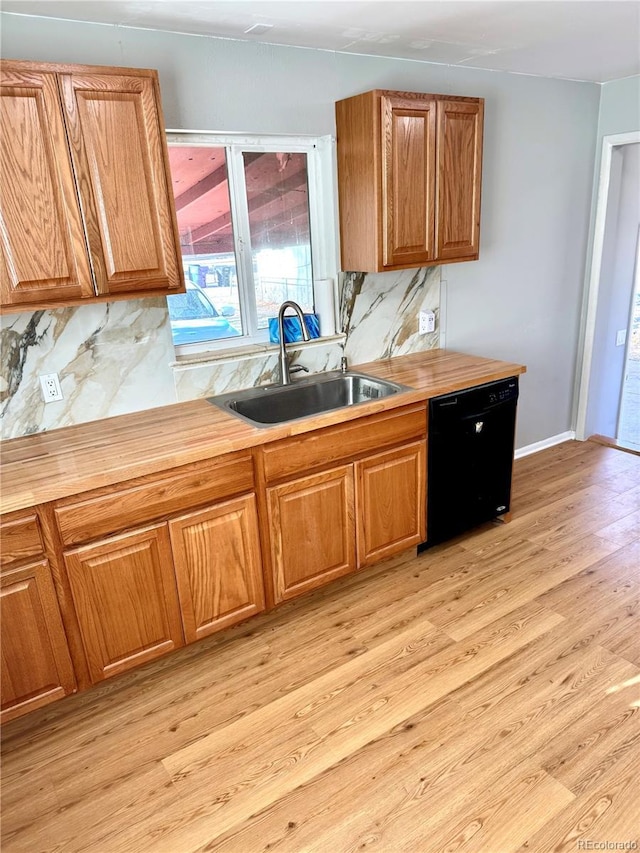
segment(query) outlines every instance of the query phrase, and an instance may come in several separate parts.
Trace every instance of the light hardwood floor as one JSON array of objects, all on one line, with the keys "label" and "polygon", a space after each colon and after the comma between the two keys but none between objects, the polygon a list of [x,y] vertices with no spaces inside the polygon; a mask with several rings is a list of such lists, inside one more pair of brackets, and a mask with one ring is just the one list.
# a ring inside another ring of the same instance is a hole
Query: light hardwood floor
[{"label": "light hardwood floor", "polygon": [[407,556],[366,570],[81,696],[73,697],[6,726],[3,734],[2,853],[86,851],[93,853],[165,853],[290,851],[411,853],[544,851],[579,851],[592,842],[640,842],[640,457],[593,443],[570,442],[516,462],[511,524],[493,523],[416,557]]}]

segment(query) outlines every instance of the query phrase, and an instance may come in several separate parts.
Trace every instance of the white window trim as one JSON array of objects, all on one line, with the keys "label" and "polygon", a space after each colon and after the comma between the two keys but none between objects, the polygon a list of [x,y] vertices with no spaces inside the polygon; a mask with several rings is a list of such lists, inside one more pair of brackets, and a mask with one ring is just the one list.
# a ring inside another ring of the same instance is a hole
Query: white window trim
[{"label": "white window trim", "polygon": [[[251,253],[245,250],[250,235],[241,151],[301,152],[307,154],[307,171],[313,281],[332,278],[336,283],[338,270],[334,181],[335,139],[329,135],[323,136],[249,135],[251,134],[168,129],[166,135],[168,144],[199,146],[215,146],[231,148],[227,158],[227,167],[232,178],[230,185],[230,204],[234,227],[234,240],[237,264],[241,267],[242,276],[249,286],[253,286],[253,271]],[[181,359],[205,358],[208,352],[216,359],[222,350],[226,352],[254,347],[260,349],[275,347],[269,344],[267,329],[254,336],[244,335],[239,338],[229,338],[204,343],[175,346],[176,358]],[[239,295],[243,317],[252,318],[255,329],[256,303],[247,299],[245,289],[241,287]]]}]

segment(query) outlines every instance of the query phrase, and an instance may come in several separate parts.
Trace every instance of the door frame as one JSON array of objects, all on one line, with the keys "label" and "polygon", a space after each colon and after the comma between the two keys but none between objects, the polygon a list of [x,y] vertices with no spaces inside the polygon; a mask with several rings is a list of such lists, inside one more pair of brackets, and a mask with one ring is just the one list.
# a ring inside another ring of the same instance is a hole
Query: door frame
[{"label": "door frame", "polygon": [[611,174],[612,148],[640,142],[640,130],[619,134],[604,136],[602,142],[601,164],[600,168],[590,272],[589,278],[583,300],[584,330],[578,391],[576,422],[576,439],[585,440],[589,388],[591,375],[597,316],[598,301],[601,275],[607,211]]},{"label": "door frame", "polygon": [[625,343],[624,372],[619,401],[615,440],[618,440],[620,428],[620,424],[623,407],[623,400],[625,392],[625,378],[629,369],[632,331],[635,317],[635,307],[637,294],[640,294],[640,226],[639,224],[636,240],[636,245],[634,269],[634,278],[631,296],[630,307],[628,318],[626,339]]}]

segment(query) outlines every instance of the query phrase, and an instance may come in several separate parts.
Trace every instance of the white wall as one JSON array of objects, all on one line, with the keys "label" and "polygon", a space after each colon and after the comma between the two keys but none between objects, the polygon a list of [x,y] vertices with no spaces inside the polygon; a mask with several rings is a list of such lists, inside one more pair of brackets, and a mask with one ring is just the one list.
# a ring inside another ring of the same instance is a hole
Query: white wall
[{"label": "white wall", "polygon": [[640,143],[614,147],[612,154],[610,185],[607,210],[598,301],[586,430],[587,435],[598,434],[612,437],[616,436],[620,397],[624,375],[626,350],[624,346],[616,346],[616,332],[628,328],[634,282],[636,249],[640,224]]},{"label": "white wall", "polygon": [[599,114],[598,131],[599,146],[604,136],[632,131],[640,129],[640,75],[631,77],[603,84]]},{"label": "white wall", "polygon": [[150,67],[159,69],[167,127],[179,129],[325,134],[334,132],[334,101],[376,87],[485,97],[486,105],[480,261],[443,267],[448,297],[446,337],[448,347],[525,363],[530,371],[523,377],[517,444],[522,446],[569,430],[589,217],[600,90],[597,85],[407,61],[310,50],[2,14],[2,53],[3,57]]}]

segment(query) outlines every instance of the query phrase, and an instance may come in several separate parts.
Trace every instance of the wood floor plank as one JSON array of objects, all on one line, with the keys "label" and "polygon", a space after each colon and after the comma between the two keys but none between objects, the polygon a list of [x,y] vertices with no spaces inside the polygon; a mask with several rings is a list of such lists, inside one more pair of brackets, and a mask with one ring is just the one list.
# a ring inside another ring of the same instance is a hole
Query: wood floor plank
[{"label": "wood floor plank", "polygon": [[597,530],[595,535],[620,545],[632,544],[636,542],[640,539],[640,510],[638,510]]},{"label": "wood floor plank", "polygon": [[55,791],[51,777],[46,771],[12,780],[11,784],[4,783],[2,790],[2,813],[1,820],[3,847],[8,839],[20,832],[23,828],[32,826],[36,816],[53,814],[60,809],[60,803]]},{"label": "wood floor plank", "polygon": [[[396,767],[401,766],[415,752],[427,752],[426,742],[436,751],[439,745],[455,738],[459,730],[459,708],[445,699],[426,710],[384,733],[382,737],[339,762],[337,774],[331,768],[276,802],[272,809],[264,810],[241,825],[240,829],[221,834],[211,844],[211,849],[222,849],[232,851],[254,851],[292,845],[289,849],[301,850],[316,837],[324,826],[335,826],[342,815],[347,816],[354,813],[354,805],[361,790],[367,803],[371,803],[372,784],[378,781],[387,782]],[[150,824],[129,828],[125,845],[118,849],[140,849],[148,839]]]},{"label": "wood floor plank", "polygon": [[600,611],[584,611],[567,619],[569,631],[574,626],[585,634],[604,647],[635,664],[640,665],[640,634],[629,630],[630,619],[636,626],[640,617],[640,594],[635,593],[632,597],[628,597],[617,605],[610,605]]},{"label": "wood floor plank", "polygon": [[431,620],[455,640],[459,640],[506,614],[515,608],[536,598],[544,592],[596,563],[604,556],[608,556],[616,546],[609,543],[603,548],[597,537],[590,536],[565,547],[561,553],[549,551],[534,544],[519,548],[517,554],[511,558],[508,572],[494,572],[489,579],[476,582],[468,593],[436,609],[427,611]]},{"label": "wood floor plank", "polygon": [[618,629],[615,634],[603,640],[603,644],[617,655],[627,660],[640,667],[640,632],[629,632],[626,624],[629,616],[638,616],[638,603],[636,599],[632,613],[628,608],[624,614],[624,618],[619,621]]},{"label": "wood floor plank", "polygon": [[[612,674],[611,669],[583,662],[583,671],[574,673],[573,684],[564,675],[579,667],[577,650],[574,661],[560,660],[551,683],[547,671],[538,678],[551,684],[546,696],[541,698],[538,686],[532,684],[527,699],[520,696],[519,719],[505,718],[503,707],[489,718],[476,719],[474,710],[459,714],[459,732],[454,736],[440,732],[432,739],[430,721],[415,718],[416,726],[427,730],[422,741],[414,745],[381,773],[378,767],[374,778],[357,772],[357,762],[331,771],[326,778],[324,797],[318,795],[317,784],[305,789],[304,798],[293,795],[287,798],[269,814],[259,816],[240,835],[232,835],[219,849],[228,851],[241,850],[253,831],[257,838],[269,838],[270,850],[313,850],[334,849],[341,835],[351,839],[350,850],[365,844],[367,849],[384,851],[402,849],[429,850],[438,826],[447,834],[451,831],[450,818],[468,811],[488,785],[495,783],[499,789],[512,770],[511,761],[519,768],[526,757],[536,762],[539,751],[553,733],[570,727],[586,706],[575,686],[588,680],[604,689]],[[346,787],[338,778],[348,773],[353,782],[345,808],[331,809],[332,792]],[[304,803],[309,800],[317,804],[312,825],[316,839],[315,843],[302,831]],[[636,671],[622,662],[617,669],[619,675]],[[551,815],[558,800],[554,797],[547,805],[547,814]],[[574,797],[565,788],[563,804]],[[515,825],[520,812],[518,807],[512,814]],[[603,659],[612,660],[612,656],[600,650]],[[372,817],[369,804],[377,803]],[[362,763],[363,768],[371,766],[368,759]],[[428,814],[423,811],[425,802],[429,803]],[[373,750],[376,744],[369,744],[365,750]],[[557,793],[562,787],[550,785]],[[295,832],[287,823],[287,814]],[[536,812],[538,822],[542,812]]]},{"label": "wood floor plank", "polygon": [[521,846],[519,853],[545,853],[549,851],[556,853],[566,853],[580,849],[579,842],[606,845],[590,849],[607,849],[606,843],[626,844],[626,849],[636,849],[640,844],[640,824],[638,820],[638,787],[637,768],[640,761],[640,749],[629,754],[624,766],[616,765],[602,775],[597,786],[584,795],[577,798]]},{"label": "wood floor plank", "polygon": [[[63,804],[74,801],[82,791],[98,789],[107,784],[116,784],[142,763],[157,760],[199,740],[202,736],[227,725],[276,699],[293,686],[296,667],[307,675],[303,683],[353,658],[354,641],[343,644],[337,641],[330,644],[317,643],[318,656],[309,664],[307,650],[303,647],[297,655],[294,649],[286,660],[278,661],[275,655],[263,651],[252,667],[232,673],[225,668],[218,673],[215,662],[204,665],[211,668],[202,682],[198,678],[184,686],[177,696],[167,695],[165,708],[157,695],[155,703],[136,702],[133,718],[114,707],[111,713],[97,713],[95,722],[97,733],[93,740],[87,733],[90,721],[77,733],[83,740],[70,743],[66,740],[66,751],[56,752],[62,734],[49,745],[48,756],[56,763],[57,790]],[[13,752],[7,759],[4,770],[7,779],[30,768],[37,775],[37,742],[24,758],[22,750],[18,753],[20,760],[16,769]],[[91,746],[97,750],[98,759],[94,760],[89,781],[77,773],[79,748]],[[131,739],[137,744],[135,753],[122,754],[120,747],[123,736]],[[217,701],[211,702],[212,691]]]},{"label": "wood floor plank", "polygon": [[629,755],[637,751],[640,744],[640,711],[639,690],[631,683],[616,685],[619,689],[607,695],[606,701],[596,703],[572,724],[570,731],[563,731],[544,745],[538,755],[541,767],[577,796],[582,795],[597,784],[602,774],[619,762],[626,762]]},{"label": "wood floor plank", "polygon": [[588,604],[595,610],[598,606],[602,595],[623,594],[633,590],[640,591],[640,541],[621,547],[609,556],[602,559],[587,569],[582,571],[541,595],[538,600],[546,606],[568,616],[576,612],[576,609]]},{"label": "wood floor plank", "polygon": [[542,770],[532,770],[526,764],[514,773],[503,774],[478,793],[470,803],[466,801],[461,805],[437,827],[431,827],[428,833],[415,838],[398,840],[397,849],[411,853],[420,848],[438,853],[497,851],[501,853],[511,853],[517,850],[531,835],[554,819],[556,815],[574,800],[574,796],[561,784]]},{"label": "wood floor plank", "polygon": [[387,731],[383,735],[347,757],[312,780],[257,814],[236,829],[222,835],[212,844],[212,850],[229,852],[246,849],[263,850],[305,850],[325,833],[357,818],[361,821],[370,818],[380,797],[386,798],[397,784],[397,778],[406,781],[404,768],[418,752],[428,762],[430,754],[441,753],[443,745],[458,737],[460,722],[460,708],[445,698]]},{"label": "wood floor plank", "polygon": [[[323,853],[328,850],[423,851],[470,849],[489,851],[515,850],[523,840],[573,799],[573,795],[543,771],[523,765],[498,772],[486,760],[482,768],[474,768],[473,784],[463,786],[458,775],[435,792],[426,776],[403,767],[404,782],[385,776],[371,778],[368,792],[357,788],[335,789],[333,775],[311,786],[298,789],[270,810],[253,818],[240,830],[222,837],[205,848],[216,853],[239,853],[246,850],[283,853]],[[476,841],[487,842],[492,846],[474,846]]]},{"label": "wood floor plank", "polygon": [[[390,850],[412,852],[418,850],[436,850],[439,841],[444,842],[458,833],[460,812],[470,813],[500,779],[508,789],[508,793],[503,791],[499,802],[481,803],[486,808],[520,809],[525,796],[532,796],[533,780],[547,783],[536,799],[548,798],[550,794],[564,805],[574,797],[557,782],[543,772],[530,767],[502,768],[499,775],[486,757],[480,764],[472,766],[473,777],[463,793],[460,783],[462,774],[457,773],[444,784],[434,788],[429,774],[413,778],[408,772],[404,785],[395,787],[393,794],[382,799],[374,812],[370,812],[368,822],[362,820],[369,810],[363,805],[351,820],[335,824],[304,847],[311,853],[319,853],[340,848],[341,840],[348,836],[351,840],[349,851],[364,850],[380,853]],[[541,814],[529,825],[538,826],[543,823]],[[515,838],[505,850],[514,849]],[[527,825],[526,817],[522,822]]]},{"label": "wood floor plank", "polygon": [[56,810],[43,813],[38,819],[25,822],[11,829],[3,827],[3,850],[27,851],[50,850],[100,850],[100,843],[105,837],[114,835],[114,826],[125,824],[130,820],[138,820],[150,810],[156,812],[167,808],[169,804],[177,802],[177,796],[166,773],[160,763],[156,762],[119,779],[117,785],[108,785],[100,789],[94,788],[88,797],[78,796],[76,800]]},{"label": "wood floor plank", "polygon": [[567,617],[566,629],[570,632],[579,631],[586,637],[635,664],[640,666],[640,562],[640,543],[634,543],[623,549],[616,559],[608,558],[597,564],[591,583],[584,585],[569,585],[562,593],[561,586],[540,598],[551,608]]},{"label": "wood floor plank", "polygon": [[[284,798],[271,809],[250,820],[244,830],[229,834],[221,845],[213,844],[212,850],[242,850],[253,837],[269,839],[269,850],[334,850],[340,836],[351,839],[349,849],[357,849],[363,844],[370,850],[427,849],[439,827],[448,835],[456,824],[491,784],[500,788],[514,771],[513,782],[540,769],[537,765],[539,751],[553,735],[570,728],[591,703],[585,701],[585,683],[593,690],[604,692],[612,678],[622,678],[637,671],[601,649],[594,649],[587,661],[576,648],[572,659],[565,655],[555,661],[555,666],[539,672],[529,683],[529,691],[518,691],[518,706],[498,707],[494,713],[478,716],[476,707],[458,711],[457,731],[439,727],[434,719],[417,714],[408,724],[422,735],[384,768],[370,761],[377,745],[373,741],[358,754],[324,774],[324,778]],[[304,818],[307,802],[313,803],[313,821],[307,824]],[[336,805],[336,791],[349,790],[347,800]],[[562,786],[550,783],[540,790],[562,791]],[[555,796],[546,806],[549,815],[558,802]],[[564,788],[563,805],[574,797]],[[540,821],[538,809],[531,820]],[[520,813],[519,807],[513,813],[513,822]],[[526,771],[521,763],[529,758]],[[428,814],[423,807],[428,802]]]},{"label": "wood floor plank", "polygon": [[[455,647],[452,651],[446,649],[415,665],[407,673],[394,678],[391,670],[383,680],[383,672],[374,671],[373,688],[355,713],[343,710],[338,700],[328,710],[325,706],[318,722],[310,716],[306,721],[321,732],[310,739],[289,737],[284,754],[276,749],[265,754],[262,744],[256,744],[256,732],[261,732],[269,722],[253,715],[227,728],[221,736],[213,735],[198,744],[165,759],[164,764],[179,791],[184,791],[185,806],[206,813],[184,826],[184,814],[169,817],[154,851],[171,851],[197,848],[208,841],[214,825],[217,832],[223,832],[329,767],[419,710],[443,697],[467,680],[547,631],[563,620],[561,616],[547,614],[538,607],[523,608]],[[337,675],[315,685],[316,690],[286,697],[281,706],[274,702],[269,710],[279,721],[278,730],[284,729],[315,696],[340,695],[342,685],[357,676],[358,690],[362,691],[362,661],[356,660],[352,672],[344,665]],[[232,759],[242,755],[242,778],[238,778]],[[227,759],[232,774],[227,778],[220,772],[222,759]],[[416,692],[415,684],[429,680],[429,692]],[[207,785],[216,786],[202,796]]]},{"label": "wood floor plank", "polygon": [[586,487],[596,484],[608,491],[621,493],[638,486],[636,464],[621,454],[606,452],[596,465],[589,454],[584,454],[577,460],[573,460],[564,472],[554,467],[547,477],[536,478],[538,487],[546,493],[549,497],[575,493]]}]

